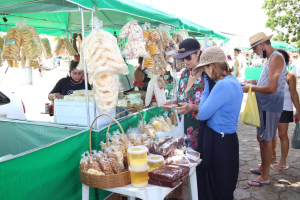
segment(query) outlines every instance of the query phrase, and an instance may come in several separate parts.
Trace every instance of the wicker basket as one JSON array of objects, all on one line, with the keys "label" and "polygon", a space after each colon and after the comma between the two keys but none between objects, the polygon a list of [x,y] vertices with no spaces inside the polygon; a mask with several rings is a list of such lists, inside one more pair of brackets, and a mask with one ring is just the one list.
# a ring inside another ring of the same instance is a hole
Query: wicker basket
[{"label": "wicker basket", "polygon": [[[90,187],[98,188],[103,189],[108,188],[121,187],[127,185],[131,183],[130,174],[130,173],[126,167],[125,171],[121,173],[109,175],[92,175],[80,170],[80,181],[84,184]],[[126,136],[122,127],[116,119],[111,117],[111,116],[105,114],[101,114],[103,115],[98,116],[93,122],[90,127],[89,138],[89,150],[91,154],[91,134],[93,125],[98,118],[104,115],[110,118],[118,124],[125,139],[125,144],[127,147],[127,140]],[[109,131],[111,124],[111,122],[107,130]]]},{"label": "wicker basket", "polygon": [[[129,163],[128,159],[128,155],[124,155],[124,164],[125,168],[124,172],[116,174],[108,175],[92,175],[80,170],[80,181],[84,184],[90,187],[98,188],[103,189],[108,188],[121,187],[127,185],[131,183],[130,173],[128,170]],[[106,136],[106,143],[109,147],[110,146],[109,139],[108,141],[109,130],[113,121],[115,121],[119,126],[123,135],[125,143],[125,148],[129,147],[128,146],[127,142],[127,138],[122,127],[118,121],[115,118],[121,114],[128,111],[138,111],[135,109],[129,109],[120,113],[118,113],[113,119],[110,115],[103,114],[97,117],[93,122],[90,127],[89,138],[89,151],[91,154],[91,134],[93,125],[98,118],[104,115],[112,119],[112,120],[109,125],[108,128]],[[139,112],[142,118],[143,123],[143,127],[145,125],[143,117],[141,113]],[[144,127],[143,130],[141,131],[144,131]]]}]

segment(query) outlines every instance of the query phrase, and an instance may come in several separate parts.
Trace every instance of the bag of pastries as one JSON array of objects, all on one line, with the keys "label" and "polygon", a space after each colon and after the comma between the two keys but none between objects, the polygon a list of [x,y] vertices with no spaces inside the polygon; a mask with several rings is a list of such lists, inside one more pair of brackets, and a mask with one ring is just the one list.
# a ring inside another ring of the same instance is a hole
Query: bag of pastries
[{"label": "bag of pastries", "polygon": [[27,59],[31,59],[34,60],[38,58],[38,53],[36,44],[35,44],[31,35],[31,33],[27,27],[25,26],[23,26],[20,30],[21,39],[22,45],[23,48]]},{"label": "bag of pastries", "polygon": [[66,50],[69,54],[71,56],[78,55],[78,54],[75,50],[67,37],[62,37],[63,42]]},{"label": "bag of pastries", "polygon": [[56,57],[60,55],[60,51],[62,50],[63,46],[63,42],[62,38],[58,38],[56,42],[56,44],[53,51],[53,55]]},{"label": "bag of pastries", "polygon": [[40,39],[38,35],[38,33],[36,29],[32,26],[30,25],[26,25],[26,28],[30,31],[32,39],[34,43],[34,44],[36,47],[38,54],[38,56],[42,56],[42,47]]},{"label": "bag of pastries", "polygon": [[7,32],[4,42],[3,48],[2,59],[12,60],[16,60],[18,59],[18,55],[20,51],[21,43],[21,35],[17,26],[8,29]]},{"label": "bag of pastries", "polygon": [[4,39],[0,34],[0,48],[3,52]]},{"label": "bag of pastries", "polygon": [[42,46],[44,57],[47,59],[54,57],[53,56],[51,52],[51,46],[48,39],[46,38],[42,38],[40,39],[41,41]]},{"label": "bag of pastries", "polygon": [[21,67],[24,68],[25,68],[26,64],[26,56],[23,48],[22,46],[20,51],[21,63]]}]

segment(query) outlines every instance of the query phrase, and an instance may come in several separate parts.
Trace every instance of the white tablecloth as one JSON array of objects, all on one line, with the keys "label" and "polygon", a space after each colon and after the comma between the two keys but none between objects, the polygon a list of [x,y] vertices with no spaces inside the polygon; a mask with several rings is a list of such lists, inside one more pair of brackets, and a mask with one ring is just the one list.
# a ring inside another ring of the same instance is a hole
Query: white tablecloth
[{"label": "white tablecloth", "polygon": [[[157,186],[149,184],[146,187],[142,188],[135,188],[131,184],[121,187],[103,189],[114,193],[124,194],[122,195],[127,195],[129,200],[133,200],[137,197],[144,200],[163,200],[165,196],[175,189],[176,188],[172,188]],[[189,176],[188,180],[189,182],[189,186],[191,193],[191,200],[197,200],[198,198],[197,182],[196,171],[196,167],[194,164],[194,166],[190,168]],[[83,184],[82,185],[82,200],[89,200],[89,187]]]}]

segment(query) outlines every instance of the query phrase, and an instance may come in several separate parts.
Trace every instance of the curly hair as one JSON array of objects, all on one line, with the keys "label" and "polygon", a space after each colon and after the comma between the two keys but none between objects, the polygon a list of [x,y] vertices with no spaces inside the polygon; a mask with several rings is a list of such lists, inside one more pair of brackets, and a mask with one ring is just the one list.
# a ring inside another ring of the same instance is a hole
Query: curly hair
[{"label": "curly hair", "polygon": [[283,56],[286,63],[286,65],[288,65],[290,61],[290,56],[289,55],[285,50],[281,49],[274,49],[279,52],[283,55]]}]

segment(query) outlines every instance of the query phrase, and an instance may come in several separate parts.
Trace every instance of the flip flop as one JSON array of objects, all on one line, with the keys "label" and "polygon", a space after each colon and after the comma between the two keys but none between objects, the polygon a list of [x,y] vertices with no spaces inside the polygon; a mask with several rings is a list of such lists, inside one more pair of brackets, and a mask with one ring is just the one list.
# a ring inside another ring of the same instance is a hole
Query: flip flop
[{"label": "flip flop", "polygon": [[280,166],[276,164],[272,164],[274,165],[271,165],[271,167],[273,170],[282,171],[280,170],[285,170],[289,169],[289,166],[285,165],[287,166]]},{"label": "flip flop", "polygon": [[255,170],[259,168],[254,168],[252,171],[250,168],[250,172],[257,175],[261,175],[261,173]]},{"label": "flip flop", "polygon": [[251,182],[254,182],[259,184],[260,185],[256,185],[249,183],[249,180],[247,183],[251,186],[257,187],[261,187],[265,185],[269,185],[270,183],[271,182],[264,183],[258,182],[260,181],[254,181],[256,180],[252,179]]}]

